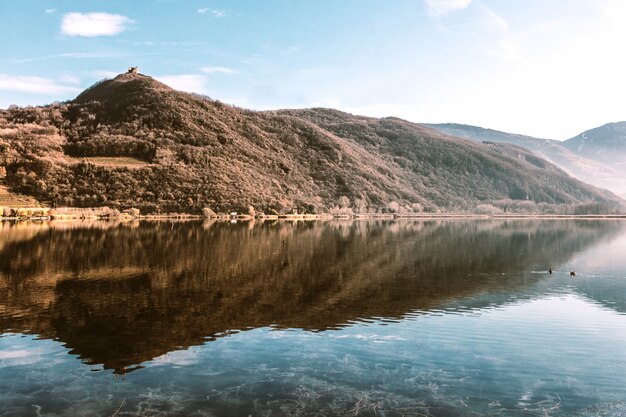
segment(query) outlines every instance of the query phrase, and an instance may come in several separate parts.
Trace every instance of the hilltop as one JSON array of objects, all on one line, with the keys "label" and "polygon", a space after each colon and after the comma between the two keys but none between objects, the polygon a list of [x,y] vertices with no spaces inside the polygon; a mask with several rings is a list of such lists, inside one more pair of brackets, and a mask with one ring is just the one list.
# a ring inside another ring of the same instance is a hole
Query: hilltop
[{"label": "hilltop", "polygon": [[117,208],[139,207],[143,212],[200,212],[204,206],[218,211],[247,210],[250,205],[262,211],[290,212],[294,209],[309,212],[327,211],[334,206],[363,212],[380,210],[447,211],[471,210],[481,204],[563,205],[591,207],[596,212],[614,209],[624,202],[610,193],[582,183],[555,166],[518,146],[485,144],[458,138],[396,118],[377,119],[357,116],[329,109],[292,110],[259,112],[237,108],[203,96],[177,91],[145,75],[129,73],[96,83],[71,101],[40,107],[13,107],[0,112],[0,165],[6,172],[4,183],[12,190],[55,206],[107,206]]}]

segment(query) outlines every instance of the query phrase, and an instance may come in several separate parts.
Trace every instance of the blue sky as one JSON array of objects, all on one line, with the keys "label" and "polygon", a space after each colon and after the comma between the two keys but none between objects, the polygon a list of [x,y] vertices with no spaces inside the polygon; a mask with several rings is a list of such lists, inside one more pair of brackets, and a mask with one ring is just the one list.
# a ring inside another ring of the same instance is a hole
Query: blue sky
[{"label": "blue sky", "polygon": [[225,102],[255,109],[325,106],[371,116],[395,116],[418,122],[459,122],[546,138],[565,139],[604,123],[626,119],[626,81],[626,1],[620,0],[272,0],[162,0],[22,1],[0,0],[0,106],[38,104],[70,99],[96,81],[125,71],[130,65],[138,65],[142,73],[153,76],[178,89],[202,93]]}]

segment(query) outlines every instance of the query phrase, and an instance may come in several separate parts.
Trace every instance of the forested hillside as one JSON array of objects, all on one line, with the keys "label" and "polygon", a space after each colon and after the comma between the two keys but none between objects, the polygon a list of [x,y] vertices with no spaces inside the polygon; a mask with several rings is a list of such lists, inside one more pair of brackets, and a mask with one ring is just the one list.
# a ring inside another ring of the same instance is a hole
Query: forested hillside
[{"label": "forested hillside", "polygon": [[143,212],[200,212],[204,206],[218,211],[245,210],[251,205],[262,211],[290,212],[294,209],[309,212],[326,211],[333,207],[344,207],[359,211],[391,210],[436,211],[470,210],[480,204],[504,201],[591,206],[613,211],[624,202],[615,196],[574,179],[555,166],[518,147],[502,145],[494,146],[456,138],[396,118],[378,119],[360,117],[332,110],[320,109],[259,112],[236,108],[206,97],[176,91],[148,76],[128,73],[96,84],[82,93],[73,101],[40,107],[13,107],[0,112],[0,174],[5,185],[15,192],[32,196],[51,206],[108,206],[121,209],[136,206]]}]

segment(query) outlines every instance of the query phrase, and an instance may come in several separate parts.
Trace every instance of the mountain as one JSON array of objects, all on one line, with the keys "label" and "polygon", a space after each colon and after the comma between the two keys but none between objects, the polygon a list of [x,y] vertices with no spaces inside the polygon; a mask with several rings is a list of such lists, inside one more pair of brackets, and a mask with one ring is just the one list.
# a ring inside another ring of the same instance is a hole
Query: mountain
[{"label": "mountain", "polygon": [[515,200],[526,205],[536,203],[592,206],[593,213],[623,204],[620,198],[574,179],[558,168],[520,147],[507,145],[493,146],[453,137],[422,126],[394,118],[377,119],[362,117],[327,109],[290,110],[261,112],[240,109],[203,96],[179,92],[145,75],[128,73],[95,84],[72,101],[41,107],[12,107],[0,112],[0,165],[4,170],[4,184],[14,192],[33,196],[54,206],[107,206],[117,208],[139,207],[143,212],[199,212],[205,206],[217,211],[246,210],[251,205],[262,211],[289,212],[295,208],[309,212],[326,211],[335,206],[352,207],[359,210],[468,210],[479,204]]},{"label": "mountain", "polygon": [[532,151],[536,155],[553,163],[571,175],[580,180],[601,188],[605,188],[621,196],[626,197],[626,147],[626,122],[609,124],[586,132],[576,137],[563,142],[555,140],[537,138],[473,126],[453,123],[439,124],[425,124],[423,125],[457,137],[479,141],[514,144]]},{"label": "mountain", "polygon": [[586,131],[575,137],[564,141],[563,145],[572,152],[607,165],[618,167],[626,172],[626,121],[611,123]]}]

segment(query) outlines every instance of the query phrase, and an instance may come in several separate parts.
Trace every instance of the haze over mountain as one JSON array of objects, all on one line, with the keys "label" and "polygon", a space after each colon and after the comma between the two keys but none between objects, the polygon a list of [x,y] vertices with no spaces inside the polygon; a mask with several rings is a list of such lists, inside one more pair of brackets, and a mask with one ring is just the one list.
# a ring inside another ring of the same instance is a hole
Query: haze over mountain
[{"label": "haze over mountain", "polygon": [[611,123],[592,129],[588,130],[575,137],[563,142],[564,146],[573,152],[585,157],[608,165],[613,166],[626,172],[626,121]]},{"label": "haze over mountain", "polygon": [[56,206],[108,206],[116,208],[138,207],[144,212],[198,211],[207,206],[219,211],[244,210],[250,205],[265,211],[288,212],[295,208],[311,212],[325,211],[334,206],[352,207],[357,210],[470,210],[482,203],[515,202],[580,205],[591,205],[591,211],[614,209],[624,202],[612,194],[584,184],[527,150],[517,146],[484,144],[453,137],[422,126],[395,118],[366,118],[328,109],[291,110],[260,112],[236,108],[208,98],[175,90],[145,75],[127,73],[98,83],[80,94],[73,101],[41,107],[11,108],[0,113],[0,134],[1,164],[6,172],[5,182],[11,189]]},{"label": "haze over mountain", "polygon": [[557,140],[543,139],[482,128],[475,126],[452,123],[440,124],[425,124],[423,125],[457,137],[481,141],[516,144],[532,151],[537,155],[555,164],[573,176],[583,181],[601,188],[606,188],[626,198],[626,121],[617,123],[609,123],[600,127],[586,131],[575,137],[562,142]]}]

